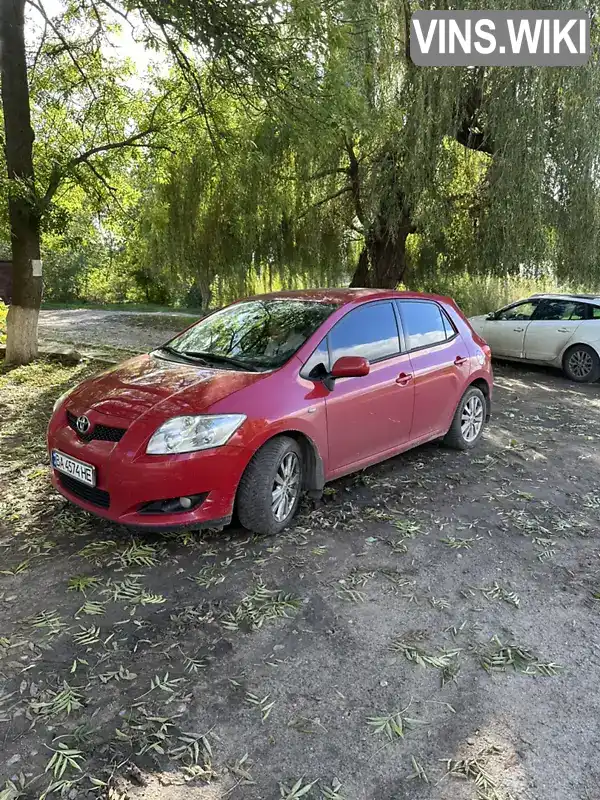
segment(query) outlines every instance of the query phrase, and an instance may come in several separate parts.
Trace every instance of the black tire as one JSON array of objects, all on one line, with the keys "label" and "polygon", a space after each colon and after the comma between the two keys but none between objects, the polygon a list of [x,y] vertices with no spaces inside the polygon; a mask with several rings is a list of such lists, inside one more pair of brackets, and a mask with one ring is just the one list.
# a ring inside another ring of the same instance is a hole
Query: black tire
[{"label": "black tire", "polygon": [[582,344],[577,344],[569,348],[565,353],[563,357],[563,370],[565,374],[570,380],[580,383],[585,383],[597,381],[600,377],[600,359],[597,353],[592,347]]},{"label": "black tire", "polygon": [[[479,388],[472,386],[465,392],[458,405],[451,426],[443,440],[445,445],[454,449],[463,450],[467,450],[475,447],[482,435],[485,425],[485,419],[487,411],[487,404],[486,399],[483,393]],[[477,433],[473,439],[469,439],[463,430],[463,413],[470,401],[473,400],[477,406],[477,399],[479,402],[482,415],[481,424]]]},{"label": "black tire", "polygon": [[[239,484],[237,496],[237,514],[243,527],[255,533],[270,535],[277,534],[287,526],[295,515],[300,499],[303,475],[303,466],[301,449],[294,439],[282,435],[268,441],[255,454],[247,466]],[[299,470],[298,479],[298,490],[289,510],[283,519],[278,519],[274,513],[272,494],[278,472],[284,461],[291,454],[296,457]]]}]

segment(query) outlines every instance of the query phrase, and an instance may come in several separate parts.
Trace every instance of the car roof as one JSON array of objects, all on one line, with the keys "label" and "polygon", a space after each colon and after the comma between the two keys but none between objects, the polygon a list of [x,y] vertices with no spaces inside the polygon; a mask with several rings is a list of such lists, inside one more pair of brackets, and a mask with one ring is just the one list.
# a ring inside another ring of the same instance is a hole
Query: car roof
[{"label": "car roof", "polygon": [[264,294],[246,298],[246,300],[267,299],[296,299],[310,301],[332,303],[338,305],[361,302],[369,300],[398,298],[411,299],[428,299],[448,302],[449,298],[433,294],[372,288],[324,288],[320,289],[312,289],[281,291]]},{"label": "car roof", "polygon": [[532,295],[530,299],[547,299],[570,300],[577,300],[593,302],[600,302],[600,296],[592,294],[569,294],[571,293],[559,294],[541,293]]}]

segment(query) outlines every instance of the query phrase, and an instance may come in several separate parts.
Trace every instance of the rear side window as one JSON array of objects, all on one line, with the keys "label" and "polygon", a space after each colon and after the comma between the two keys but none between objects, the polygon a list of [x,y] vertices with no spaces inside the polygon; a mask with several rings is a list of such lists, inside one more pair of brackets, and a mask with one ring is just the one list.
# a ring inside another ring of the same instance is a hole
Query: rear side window
[{"label": "rear side window", "polygon": [[561,300],[543,300],[538,306],[534,318],[535,320],[556,321],[580,321],[586,318],[587,308],[585,304],[573,301]]},{"label": "rear side window", "polygon": [[398,328],[393,307],[390,302],[366,304],[351,311],[338,322],[329,334],[329,343],[332,365],[339,358],[343,356],[361,356],[372,362],[398,354],[400,350]]},{"label": "rear side window", "polygon": [[457,335],[457,331],[449,317],[443,310],[442,313],[442,318],[446,334],[446,339],[450,339]]},{"label": "rear side window", "polygon": [[591,306],[590,309],[591,315],[591,319],[600,319],[600,307],[596,306]]},{"label": "rear side window", "polygon": [[399,301],[399,304],[408,351],[442,343],[449,339],[454,337],[456,333],[450,321],[442,312],[440,308],[436,303],[429,301]]}]

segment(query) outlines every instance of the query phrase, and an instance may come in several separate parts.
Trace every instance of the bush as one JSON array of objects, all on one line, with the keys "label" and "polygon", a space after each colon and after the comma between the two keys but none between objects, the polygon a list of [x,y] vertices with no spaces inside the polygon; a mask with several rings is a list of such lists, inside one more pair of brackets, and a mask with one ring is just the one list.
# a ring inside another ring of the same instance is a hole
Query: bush
[{"label": "bush", "polygon": [[4,344],[6,341],[6,323],[8,311],[8,307],[0,300],[0,344]]},{"label": "bush", "polygon": [[529,278],[518,276],[471,275],[467,273],[442,276],[435,280],[424,281],[418,285],[411,283],[410,289],[435,293],[452,297],[467,316],[482,314],[498,309],[514,301],[539,293],[549,293],[594,292],[598,288],[593,286],[584,287],[562,284],[549,277],[537,278]]}]

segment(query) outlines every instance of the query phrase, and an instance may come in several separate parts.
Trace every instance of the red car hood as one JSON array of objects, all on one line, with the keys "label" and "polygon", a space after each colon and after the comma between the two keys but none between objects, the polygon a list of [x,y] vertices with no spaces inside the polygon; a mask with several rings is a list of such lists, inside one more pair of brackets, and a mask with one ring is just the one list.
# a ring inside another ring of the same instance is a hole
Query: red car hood
[{"label": "red car hood", "polygon": [[68,408],[78,415],[96,412],[125,421],[131,422],[160,403],[165,403],[165,412],[170,415],[177,415],[204,412],[214,403],[254,382],[265,377],[267,373],[249,373],[230,370],[222,370],[169,361],[148,355],[143,355],[129,360],[106,372],[82,383],[70,395],[67,402]]}]

